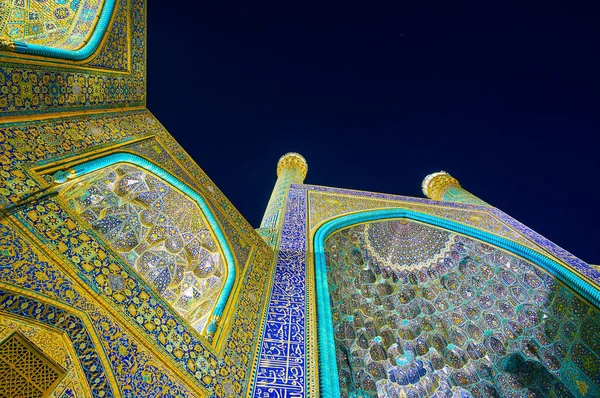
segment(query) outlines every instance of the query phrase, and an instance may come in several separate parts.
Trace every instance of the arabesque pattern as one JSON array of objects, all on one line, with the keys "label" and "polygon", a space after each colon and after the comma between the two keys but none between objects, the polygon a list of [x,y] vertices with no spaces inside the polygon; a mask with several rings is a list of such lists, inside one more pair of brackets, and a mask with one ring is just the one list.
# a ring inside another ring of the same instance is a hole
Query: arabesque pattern
[{"label": "arabesque pattern", "polygon": [[7,116],[96,109],[144,106],[146,91],[145,70],[146,5],[144,0],[117,0],[114,15],[105,34],[105,39],[98,49],[97,54],[91,57],[86,65],[74,65],[61,63],[56,65],[40,65],[27,59],[16,58],[15,53],[0,51],[0,111]]},{"label": "arabesque pattern", "polygon": [[[55,348],[47,344],[44,338],[39,338],[29,328],[19,330],[54,360],[67,369],[69,362],[79,362],[82,366],[83,377],[74,374],[86,387],[89,396],[106,398],[113,395],[113,390],[135,391],[137,396],[155,396],[168,391],[173,397],[198,396],[196,392],[167,370],[162,362],[136,337],[95,302],[94,298],[85,294],[55,266],[53,262],[43,255],[26,239],[0,223],[0,281],[11,281],[11,285],[25,291],[30,291],[47,298],[43,302],[9,292],[0,292],[0,313],[20,318],[25,323],[33,321],[64,334],[69,346],[73,347],[73,360],[63,360],[62,356],[55,355]],[[87,396],[78,392],[78,387],[71,384],[66,386],[64,396]],[[90,331],[96,331],[101,346],[90,345]],[[56,303],[62,307],[67,306],[70,310],[66,311],[47,304],[49,302]],[[111,377],[106,374],[114,373],[116,384],[111,384]],[[111,369],[103,367],[108,363],[114,364]],[[87,319],[73,315],[84,313]],[[9,323],[3,325],[0,320],[0,326],[14,327]]]},{"label": "arabesque pattern", "polygon": [[[198,331],[202,332],[223,286],[225,274],[224,259],[200,209],[193,201],[170,185],[142,169],[131,165],[121,164],[102,169],[75,180],[65,186],[61,194],[75,211],[79,214],[170,304]],[[129,290],[121,273],[110,273],[106,277],[113,292]]]},{"label": "arabesque pattern", "polygon": [[102,8],[105,0],[11,0],[0,4],[0,38],[6,40],[21,41],[29,43],[70,50],[74,50],[83,45],[93,30],[96,21],[96,17]]},{"label": "arabesque pattern", "polygon": [[[119,256],[103,250],[103,243],[96,234],[88,234],[89,225],[60,204],[64,201],[38,201],[33,206],[12,213],[22,227],[39,237],[44,243],[44,249],[59,255],[59,270],[48,271],[49,261],[31,257],[32,243],[29,249],[21,248],[22,242],[11,233],[5,234],[0,228],[0,281],[10,280],[27,290],[46,293],[52,301],[85,302],[79,308],[92,316],[94,324],[103,325],[101,339],[115,369],[118,384],[145,396],[153,396],[151,391],[167,388],[176,396],[175,391],[185,391],[180,381],[187,376],[219,397],[242,395],[252,374],[252,361],[257,344],[271,272],[272,252],[223,194],[146,109],[131,111],[3,124],[0,130],[0,144],[5,150],[0,156],[0,201],[6,206],[16,203],[23,197],[44,187],[40,177],[30,166],[41,166],[88,152],[122,145],[124,149],[145,157],[186,182],[204,197],[218,219],[236,257],[240,288],[223,319],[223,330],[217,331],[213,344],[219,344],[219,353],[215,354],[206,340],[197,337],[197,333],[180,333],[186,326],[162,300],[158,300]],[[127,282],[136,284],[124,301],[121,293],[106,289],[107,284],[98,285],[96,277],[109,271],[108,264],[128,272]],[[99,294],[98,299],[79,292],[65,282],[64,269],[75,271],[81,282]],[[109,306],[120,313],[117,317],[89,307],[95,299],[107,300]],[[179,372],[165,372],[164,361],[183,366]],[[155,351],[147,351],[135,338],[149,340]],[[132,325],[136,333],[126,334],[123,324]],[[159,328],[149,329],[157,318],[162,322]],[[195,359],[179,358],[183,350]],[[193,389],[181,395],[199,396]],[[133,18],[145,15],[143,7]],[[18,261],[24,265],[15,268],[11,265]],[[134,373],[129,372],[131,368],[139,369]]]}]

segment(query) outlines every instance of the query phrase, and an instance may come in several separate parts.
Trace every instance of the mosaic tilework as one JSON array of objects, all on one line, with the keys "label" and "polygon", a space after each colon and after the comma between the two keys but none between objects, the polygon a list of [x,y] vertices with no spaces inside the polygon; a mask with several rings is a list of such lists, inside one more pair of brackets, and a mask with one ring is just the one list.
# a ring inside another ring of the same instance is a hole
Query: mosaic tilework
[{"label": "mosaic tilework", "polygon": [[[266,299],[264,292],[268,289],[273,253],[248,223],[203,172],[147,110],[141,110],[91,116],[63,118],[45,121],[11,123],[0,126],[0,145],[4,150],[0,155],[0,179],[1,203],[16,203],[21,197],[41,188],[30,167],[42,165],[92,150],[98,150],[126,143],[132,139],[150,136],[153,132],[156,137],[130,145],[132,152],[144,152],[146,157],[182,178],[188,174],[192,176],[192,187],[196,186],[213,210],[236,257],[236,263],[240,270],[240,284],[245,287],[240,293],[227,316],[229,320],[222,333],[218,331],[216,335],[223,339],[220,360],[216,363],[217,371],[214,389],[216,396],[232,396],[226,391],[241,391],[245,389],[251,373],[243,364],[252,361],[257,343],[260,320],[265,310],[263,304]],[[35,232],[30,220],[21,219],[25,226]],[[251,250],[256,251],[252,261],[247,261]],[[40,291],[49,290],[53,284],[43,287],[39,287]],[[53,239],[47,247],[55,247]]]},{"label": "mosaic tilework", "polygon": [[[143,66],[145,62],[145,26],[138,21],[134,21],[130,24],[127,17],[130,15],[134,18],[138,18],[137,13],[143,15],[144,11],[141,3],[128,0],[117,0],[115,8],[113,12],[114,15],[105,34],[105,42],[95,56],[93,56],[89,62],[86,62],[86,66],[109,70],[126,72],[129,68],[130,58],[135,57],[133,64],[134,69],[132,72],[138,74],[143,72]],[[129,50],[132,45],[136,50],[133,55]],[[129,32],[131,32],[133,40],[130,39]]]},{"label": "mosaic tilework", "polygon": [[269,302],[266,321],[262,337],[254,388],[252,393],[253,397],[306,397],[305,385],[306,365],[307,364],[305,335],[306,327],[306,241],[306,224],[305,220],[306,194],[304,190],[291,188],[287,200],[287,207],[284,218],[274,279]]},{"label": "mosaic tilework", "polygon": [[124,328],[106,315],[97,313],[91,316],[93,323],[99,325],[98,330],[99,337],[110,362],[122,395],[126,397],[162,397],[167,396],[180,398],[200,395],[197,387],[192,389],[182,382],[181,377],[167,370],[163,359],[154,352],[152,353],[139,341],[126,334]]},{"label": "mosaic tilework", "polygon": [[[104,362],[116,364],[111,370],[115,376],[119,387],[123,396],[161,396],[165,390],[174,392],[172,396],[197,396],[197,392],[191,391],[165,369],[163,364],[159,361],[118,323],[95,304],[95,299],[89,297],[26,240],[6,225],[0,223],[0,282],[9,281],[11,286],[27,290],[52,302],[67,306],[85,314],[95,326],[108,359]],[[53,326],[40,316],[40,311],[29,311],[32,319]],[[77,392],[74,387],[69,387],[65,391]],[[89,363],[90,356],[80,363]],[[91,330],[89,323],[87,330]],[[12,295],[7,292],[7,297]]]},{"label": "mosaic tilework", "polygon": [[[151,138],[127,145],[123,150],[136,154],[145,159],[151,160],[155,164],[160,164],[161,168],[167,171],[192,188],[198,191],[202,190],[201,185],[188,174],[162,146],[158,140]],[[150,131],[157,127],[159,127],[154,118],[148,118],[145,123],[151,126]]]},{"label": "mosaic tilework", "polygon": [[226,342],[226,349],[222,356],[223,362],[219,367],[220,384],[215,386],[215,396],[222,397],[243,396],[253,375],[252,368],[255,359],[254,354],[260,339],[261,325],[267,302],[267,290],[271,285],[273,252],[265,245],[256,251],[251,259],[243,282],[239,300],[235,305],[235,315],[230,322],[231,333]]},{"label": "mosaic tilework", "polygon": [[[499,222],[496,218],[485,214],[479,206],[450,203],[439,204],[428,200],[413,198],[407,198],[390,195],[352,191],[339,189],[291,184],[288,200],[288,208],[282,227],[281,244],[303,249],[307,237],[303,236],[306,221],[305,208],[295,204],[299,197],[303,198],[306,194],[304,190],[308,189],[310,220],[311,226],[345,213],[361,210],[385,207],[397,207],[400,202],[403,207],[411,208],[480,227],[495,232],[504,232],[508,237],[523,240],[517,233]],[[288,392],[286,383],[287,364],[271,360],[276,358],[277,351],[294,344],[306,344],[305,338],[310,338],[307,330],[301,340],[281,333],[280,325],[286,325],[286,318],[273,318],[274,325],[265,328],[260,354],[257,374],[253,391],[254,396],[260,396],[261,393],[276,396],[285,396]],[[293,294],[299,295],[304,291],[305,296],[307,283],[306,278],[305,259],[300,255],[283,251],[279,253],[272,294],[280,292],[284,288]],[[287,308],[289,301],[278,301],[279,297],[270,300],[269,313],[281,307]],[[307,388],[314,388],[314,380],[304,378],[292,381]],[[438,256],[446,250],[451,242],[440,237],[443,249],[433,257]],[[310,356],[305,356],[305,372],[311,372]],[[314,200],[314,192],[331,194],[320,197],[320,203]],[[563,369],[569,369],[570,375],[581,375],[567,365]],[[295,278],[290,279],[285,276],[290,269]],[[380,203],[382,198],[390,202],[387,206]],[[569,377],[561,374],[565,385]],[[560,393],[561,386],[557,384],[554,388]],[[356,198],[346,198],[340,195],[352,195]],[[275,287],[278,281],[282,281],[281,286]],[[302,305],[302,310],[306,313],[307,307]],[[522,229],[514,228],[521,233]]]},{"label": "mosaic tilework", "polygon": [[127,75],[93,75],[82,72],[59,72],[52,70],[39,69],[25,70],[20,67],[0,66],[0,110],[6,115],[28,113],[30,109],[36,109],[48,111],[74,109],[97,109],[104,106],[120,106],[125,107],[143,105],[145,84],[142,77],[131,77]]},{"label": "mosaic tilework", "polygon": [[[203,193],[203,197],[208,199],[207,203],[224,230],[226,230],[229,244],[234,253],[238,267],[242,267],[246,263],[249,256],[251,246],[250,241],[257,242],[255,234],[243,235],[243,230],[247,231],[251,229],[245,220],[236,212],[229,213],[241,221],[237,227],[233,226],[230,218],[225,215],[222,208],[215,203],[213,198],[222,195],[210,182],[208,186],[204,186],[196,179],[190,177],[191,173],[182,168],[157,140],[153,139],[138,142],[127,146],[124,150],[139,155],[144,158],[152,161],[179,178],[183,182],[197,191]],[[152,118],[148,118],[146,123],[160,128],[161,126]],[[172,138],[165,136],[165,140],[172,140]],[[239,227],[244,228],[241,232]]]},{"label": "mosaic tilework", "polygon": [[503,236],[529,247],[534,248],[533,244],[514,231],[501,223],[486,211],[488,207],[473,206],[465,205],[459,208],[456,203],[441,202],[395,195],[377,194],[365,192],[311,186],[309,192],[311,229],[314,230],[319,224],[335,215],[347,214],[347,213],[371,209],[401,207],[435,215],[486,230],[498,235]]},{"label": "mosaic tilework", "polygon": [[69,2],[65,0],[53,1],[37,1],[13,0],[1,3],[0,8],[0,39],[19,41],[69,50],[74,50],[79,48],[89,36],[93,30],[96,16],[102,8],[104,0],[85,0],[81,1],[75,0]]},{"label": "mosaic tilework", "polygon": [[[77,213],[119,253],[176,311],[198,331],[202,333],[222,288],[226,274],[223,257],[209,226],[197,205],[184,195],[158,178],[137,167],[123,164],[102,169],[61,186],[61,195]],[[112,273],[107,276],[111,289],[120,291],[127,290],[122,275]]]},{"label": "mosaic tilework", "polygon": [[[183,182],[198,192],[202,192],[204,197],[223,230],[227,232],[226,237],[235,257],[237,267],[242,268],[246,263],[250,253],[251,243],[257,241],[255,234],[247,235],[238,227],[241,227],[248,231],[250,230],[246,221],[237,213],[230,213],[242,222],[238,226],[234,226],[232,220],[226,216],[222,208],[216,204],[212,198],[222,194],[215,189],[210,185],[203,187],[198,181],[191,178],[190,173],[181,167],[156,139],[148,139],[123,147],[124,151],[131,152],[160,165],[164,169],[176,176]],[[146,123],[152,125],[156,124],[154,119],[148,118]]]},{"label": "mosaic tilework", "polygon": [[64,369],[58,366],[25,337],[16,331],[0,344],[0,381],[0,393],[4,396],[12,397],[23,396],[30,398],[41,398],[49,394],[64,377]]},{"label": "mosaic tilework", "polygon": [[[83,322],[74,315],[48,304],[42,303],[33,299],[0,291],[0,311],[4,311],[40,322],[59,329],[67,333],[73,344],[74,349],[82,366],[92,397],[109,397],[114,396],[114,391],[109,386],[106,379],[106,371],[99,360],[87,329],[83,326]],[[118,367],[114,370],[118,375],[119,386],[124,397],[134,397],[143,396],[154,397],[163,396],[168,392],[170,396],[179,397],[191,396],[190,392],[176,381],[171,380],[172,376],[166,374],[159,364],[143,352],[138,352],[137,344],[124,336],[119,327],[109,327],[108,319],[100,317],[98,321],[104,338],[108,338],[112,347],[109,360]]]},{"label": "mosaic tilework", "polygon": [[484,206],[488,204],[479,198],[462,188],[456,187],[450,187],[444,194],[444,201],[454,202],[466,204],[470,204]]},{"label": "mosaic tilework", "polygon": [[[246,390],[251,372],[249,365],[253,360],[258,342],[260,323],[265,310],[266,292],[269,286],[273,253],[235,208],[147,110],[137,110],[109,114],[62,118],[44,121],[11,123],[0,125],[0,146],[4,149],[0,154],[0,192],[0,202],[15,203],[25,195],[40,189],[39,173],[31,171],[31,167],[40,166],[92,150],[100,150],[122,145],[125,150],[141,154],[183,179],[190,175],[191,187],[197,187],[217,218],[236,257],[236,265],[240,267],[239,284],[245,288],[234,294],[234,301],[226,312],[222,330],[217,330],[215,341],[219,350],[207,372],[214,372],[211,385],[207,388],[217,396],[234,396]],[[53,292],[56,281],[31,279],[26,273],[15,278],[22,278],[35,291]],[[129,344],[127,354],[115,360],[116,363],[130,364],[133,359],[127,355],[135,355],[135,364],[145,358],[137,344]],[[144,391],[149,387],[139,374],[131,375],[125,367],[120,375],[127,378],[122,382],[128,385],[135,382],[137,391]],[[55,239],[51,239],[47,246],[65,261],[65,268],[80,269],[81,264],[75,264],[71,255],[61,254],[57,248]],[[149,343],[157,347],[155,355],[167,355],[161,360],[182,362],[174,357],[175,353],[168,353],[155,338]],[[34,228],[27,212],[21,213],[20,222],[33,233],[47,221],[38,221]],[[188,364],[183,363],[181,373],[198,380],[187,368]],[[61,300],[72,301],[64,292],[57,292]],[[206,341],[199,341],[203,353],[209,347]],[[151,137],[127,146],[128,140]],[[0,274],[0,280],[7,280],[16,276]],[[70,238],[66,236],[65,246],[72,246]],[[127,314],[120,320],[127,323],[130,318]],[[104,337],[110,345],[110,333]],[[249,260],[251,250],[254,256]],[[65,284],[57,283],[66,289]],[[25,270],[14,270],[20,273]],[[100,241],[94,240],[93,245]]]},{"label": "mosaic tilework", "polygon": [[[10,116],[46,112],[98,109],[106,107],[122,107],[143,106],[145,102],[145,0],[123,0],[117,2],[116,14],[104,45],[99,51],[97,56],[91,60],[89,65],[99,69],[92,70],[86,65],[72,65],[58,64],[51,66],[33,65],[27,60],[18,58],[14,53],[0,53],[0,111],[6,116]],[[131,14],[131,27],[128,26],[127,13]],[[126,73],[110,73],[110,70],[119,71],[129,71]],[[131,59],[131,71],[128,67]]]},{"label": "mosaic tilework", "polygon": [[441,256],[442,251],[450,245],[449,233],[440,229],[430,228],[425,225],[403,220],[393,222],[381,223],[370,223],[365,226],[365,244],[371,255],[381,264],[405,268],[405,269],[418,267],[422,264],[434,261]]},{"label": "mosaic tilework", "polygon": [[[448,202],[440,202],[403,196],[307,185],[309,190],[311,231],[319,223],[334,216],[356,211],[379,208],[400,207],[423,212],[456,221],[482,229],[522,244],[531,248],[547,252],[566,263],[592,283],[600,288],[600,272],[578,258],[496,208],[489,206],[480,206]],[[321,194],[326,194],[317,200],[312,200]],[[320,193],[313,195],[312,191]]]},{"label": "mosaic tilework", "polygon": [[[239,230],[233,223],[233,221],[227,217],[222,209],[215,204],[208,202],[209,206],[213,209],[212,212],[220,223],[223,230],[226,231],[226,235],[230,248],[231,248],[236,259],[236,263],[239,269],[243,269],[247,263],[252,247],[256,245],[252,242],[256,239],[258,242],[258,234],[253,234],[250,236],[244,235],[244,232]],[[241,217],[239,213],[237,217]]]},{"label": "mosaic tilework", "polygon": [[[600,330],[600,312],[559,283],[551,276],[527,262],[482,243],[443,231],[451,245],[447,246],[422,240],[423,228],[432,230],[436,228],[415,223],[392,220],[353,226],[330,235],[325,245],[342,396],[385,396],[444,397],[459,393],[466,397],[519,396],[595,396],[599,394],[600,347],[591,336]],[[425,253],[413,262],[414,267],[406,267],[405,247],[412,247],[415,242],[441,256]],[[368,233],[374,225],[382,233],[375,235]]]},{"label": "mosaic tilework", "polygon": [[494,207],[491,212],[504,223],[517,231],[540,247],[563,261],[585,277],[593,284],[600,287],[600,270],[591,267],[586,263],[572,254],[557,245],[531,229],[500,210]]},{"label": "mosaic tilework", "polygon": [[0,163],[4,171],[0,174],[0,202],[7,198],[14,204],[20,197],[40,188],[38,183],[26,173],[17,169],[27,164],[41,164],[68,158],[84,151],[102,149],[155,133],[157,138],[135,143],[124,148],[154,162],[181,179],[202,194],[218,219],[222,221],[222,227],[227,231],[226,236],[231,236],[230,245],[234,250],[238,264],[246,264],[250,245],[263,245],[259,236],[222,193],[147,110],[139,110],[113,114],[66,118],[37,122],[8,123],[0,126]]},{"label": "mosaic tilework", "polygon": [[15,332],[19,332],[29,340],[47,356],[64,369],[66,373],[64,377],[47,397],[52,398],[58,398],[69,391],[77,396],[84,397],[89,397],[85,382],[85,376],[74,351],[67,337],[58,331],[54,330],[34,324],[25,322],[21,319],[2,313],[0,316],[0,342]]},{"label": "mosaic tilework", "polygon": [[[26,208],[17,217],[20,221],[31,226],[40,237],[57,255],[73,264],[81,279],[98,293],[132,325],[155,340],[156,345],[206,387],[213,386],[217,364],[215,356],[206,349],[206,345],[197,334],[187,328],[187,324],[141,279],[133,269],[114,252],[107,250],[99,237],[85,226],[76,222],[62,206],[50,201],[43,201]],[[111,287],[109,274],[120,275],[126,289],[116,290]]]},{"label": "mosaic tilework", "polygon": [[[216,333],[215,348],[220,351],[215,357],[205,341],[199,341],[200,355],[211,363],[201,369],[211,380],[203,378],[198,384],[207,383],[214,396],[236,396],[246,389],[250,374],[248,366],[257,347],[259,322],[263,314],[273,253],[227,199],[147,110],[6,124],[0,125],[1,203],[6,204],[15,203],[25,196],[40,189],[40,175],[30,169],[44,163],[65,159],[93,150],[107,149],[145,135],[156,134],[152,139],[126,149],[133,151],[151,149],[155,155],[145,154],[159,165],[170,163],[180,176],[185,176],[205,198],[217,218],[236,257],[236,265],[240,268],[239,283],[244,285],[244,289],[235,293],[235,300],[226,311],[226,324]],[[43,59],[37,64],[10,53],[0,53],[0,112],[8,116],[134,106],[143,106],[145,102],[145,0],[122,1],[117,1],[117,8],[104,43],[94,57],[78,65]],[[97,315],[94,321],[103,326],[101,340],[107,344],[106,350],[116,356],[110,360],[120,365],[116,375],[120,385],[128,386],[127,394],[148,396],[161,395],[156,389],[166,386],[169,395],[199,396],[182,390],[169,379],[161,382],[163,364],[141,350],[132,340],[125,341],[118,351],[112,351],[115,336],[125,335],[109,318],[104,319]],[[89,301],[54,273],[47,279],[38,280],[29,275],[38,271],[31,264],[13,272],[20,274],[15,278],[32,289],[55,296],[52,300],[82,300],[84,306],[90,306]],[[53,240],[47,245],[61,260],[61,266],[71,270],[81,269],[80,256],[97,252],[102,243],[93,236],[88,243],[92,250],[82,249],[80,253],[61,252]],[[49,239],[38,231],[46,222],[65,221],[60,217],[38,221],[34,228],[28,212],[16,213],[19,223],[43,240]],[[175,359],[179,352],[175,349],[169,353],[157,339],[153,339],[154,355],[164,356],[181,364],[184,360]],[[197,379],[189,364],[184,362],[177,370]],[[1,270],[1,281],[16,277],[7,270]],[[126,312],[117,316],[120,322],[131,322]],[[66,247],[78,246],[68,238],[63,243]],[[5,250],[14,251],[10,243]],[[45,206],[55,202],[39,202]],[[74,396],[72,390],[64,396]],[[100,288],[101,297],[107,293]],[[174,338],[175,345],[182,343]]]},{"label": "mosaic tilework", "polygon": [[93,397],[114,397],[114,392],[109,385],[105,369],[97,354],[97,350],[87,330],[80,319],[73,315],[48,304],[0,290],[0,310],[26,318],[33,319],[59,329],[67,333],[80,360],[89,386]]}]

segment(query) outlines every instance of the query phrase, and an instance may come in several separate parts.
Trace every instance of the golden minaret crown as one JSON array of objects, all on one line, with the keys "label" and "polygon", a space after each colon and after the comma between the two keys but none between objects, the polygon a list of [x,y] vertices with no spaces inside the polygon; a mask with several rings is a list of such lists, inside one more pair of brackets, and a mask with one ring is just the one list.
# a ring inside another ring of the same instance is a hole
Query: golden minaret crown
[{"label": "golden minaret crown", "polygon": [[422,190],[426,197],[435,200],[442,200],[444,194],[448,189],[452,187],[456,187],[460,188],[460,185],[457,179],[456,179],[450,175],[445,171],[439,171],[426,176],[422,183]]},{"label": "golden minaret crown", "polygon": [[277,176],[279,177],[281,173],[284,169],[294,169],[300,172],[303,180],[306,177],[308,166],[307,162],[303,156],[299,154],[294,152],[290,152],[282,156],[279,160],[277,164]]}]

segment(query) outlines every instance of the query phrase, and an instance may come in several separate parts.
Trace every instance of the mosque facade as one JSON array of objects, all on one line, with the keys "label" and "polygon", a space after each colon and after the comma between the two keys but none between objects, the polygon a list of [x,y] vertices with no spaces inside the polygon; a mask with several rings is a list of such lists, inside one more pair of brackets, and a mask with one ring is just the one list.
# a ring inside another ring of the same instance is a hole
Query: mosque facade
[{"label": "mosque facade", "polygon": [[425,199],[304,184],[308,163],[299,153],[288,153],[277,162],[275,184],[260,227],[254,229],[146,107],[146,4],[145,0],[8,0],[0,5],[0,396],[9,397],[437,397],[600,397],[600,269],[589,265],[463,188],[457,179],[443,171],[430,174],[421,182]]}]

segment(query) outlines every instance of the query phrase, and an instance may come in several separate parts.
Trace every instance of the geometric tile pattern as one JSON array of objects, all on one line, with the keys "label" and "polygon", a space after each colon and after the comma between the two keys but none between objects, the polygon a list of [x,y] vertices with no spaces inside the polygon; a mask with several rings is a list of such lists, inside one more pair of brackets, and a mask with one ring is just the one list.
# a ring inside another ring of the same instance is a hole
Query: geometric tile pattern
[{"label": "geometric tile pattern", "polygon": [[375,257],[379,263],[390,266],[399,267],[405,269],[419,267],[423,264],[434,262],[443,255],[444,250],[451,244],[448,231],[430,227],[403,219],[386,222],[365,224],[364,230],[365,240],[365,245],[371,256]]},{"label": "geometric tile pattern", "polygon": [[[61,194],[72,208],[124,258],[140,275],[150,285],[201,334],[223,286],[223,280],[226,275],[222,255],[209,226],[198,205],[168,183],[138,167],[120,163],[85,175],[61,186]],[[122,275],[113,272],[106,276],[113,291],[123,291],[127,289]]]},{"label": "geometric tile pattern", "polygon": [[65,375],[53,389],[51,394],[48,395],[49,398],[59,398],[66,394],[73,394],[78,397],[85,398],[90,398],[91,396],[81,365],[74,350],[65,334],[37,323],[33,323],[23,318],[15,317],[4,312],[0,314],[0,341],[4,341],[13,333],[18,332],[25,337],[45,354],[49,358],[55,363],[65,370]]},{"label": "geometric tile pattern", "polygon": [[99,354],[98,348],[94,343],[89,332],[81,319],[70,313],[54,306],[24,296],[16,295],[0,290],[0,311],[4,311],[17,316],[35,320],[54,328],[61,330],[66,333],[82,366],[92,397],[107,398],[115,396],[109,384],[107,371],[102,364]]},{"label": "geometric tile pattern", "polygon": [[96,15],[103,6],[104,0],[95,0],[73,1],[68,4],[64,0],[47,1],[35,1],[14,0],[3,2],[0,6],[0,38],[16,41],[23,41],[28,43],[69,50],[75,50],[83,45],[93,30],[96,20]]},{"label": "geometric tile pattern", "polygon": [[42,397],[49,393],[64,375],[65,371],[55,363],[29,341],[19,332],[15,332],[0,344],[0,380],[2,380],[0,387],[0,395],[7,397]]}]

